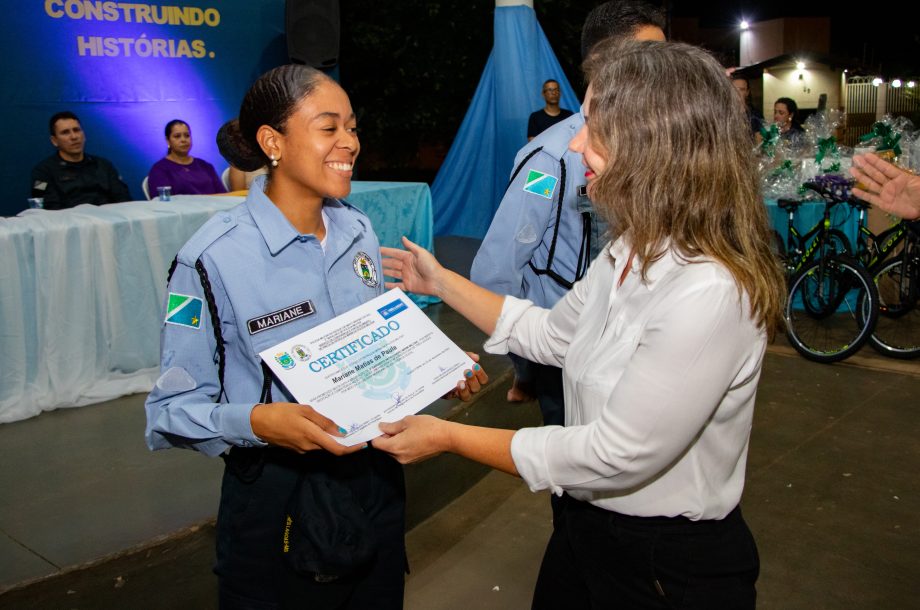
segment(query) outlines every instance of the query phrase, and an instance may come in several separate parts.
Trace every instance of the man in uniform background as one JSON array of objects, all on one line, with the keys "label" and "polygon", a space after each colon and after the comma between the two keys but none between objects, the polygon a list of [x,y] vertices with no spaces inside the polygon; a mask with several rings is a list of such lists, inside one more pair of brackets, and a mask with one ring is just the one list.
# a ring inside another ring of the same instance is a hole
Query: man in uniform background
[{"label": "man in uniform background", "polygon": [[106,159],[84,153],[85,136],[78,118],[73,112],[65,111],[53,115],[49,121],[50,141],[57,148],[57,152],[35,166],[32,171],[32,198],[43,198],[44,209],[63,209],[86,203],[98,205],[132,200],[129,190],[112,164]]},{"label": "man in uniform background", "polygon": [[[528,299],[540,307],[551,308],[583,274],[606,240],[606,224],[597,217],[586,192],[585,167],[579,154],[568,150],[568,144],[585,123],[580,112],[546,130],[518,152],[509,185],[472,265],[471,280],[497,293]],[[586,19],[582,32],[582,57],[601,41],[619,37],[640,40],[665,40],[663,11],[643,0],[612,0],[593,9]],[[511,402],[527,400],[531,392],[536,393],[545,425],[564,425],[564,407],[561,368],[529,362],[513,355],[516,377],[507,398]]]}]

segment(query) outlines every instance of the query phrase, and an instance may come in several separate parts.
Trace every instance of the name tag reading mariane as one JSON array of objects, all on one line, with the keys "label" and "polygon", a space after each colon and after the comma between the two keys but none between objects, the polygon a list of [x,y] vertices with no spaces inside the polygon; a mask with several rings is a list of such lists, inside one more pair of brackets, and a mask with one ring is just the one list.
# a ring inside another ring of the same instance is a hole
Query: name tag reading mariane
[{"label": "name tag reading mariane", "polygon": [[418,412],[454,388],[474,362],[455,344],[399,289],[394,289],[341,315],[260,352],[260,356],[299,403],[309,405],[347,431],[347,437],[335,440],[347,446],[363,443],[381,435],[377,423],[394,421]]},{"label": "name tag reading mariane", "polygon": [[308,300],[285,308],[247,321],[250,334],[253,335],[272,328],[313,314],[315,311],[312,301]]}]

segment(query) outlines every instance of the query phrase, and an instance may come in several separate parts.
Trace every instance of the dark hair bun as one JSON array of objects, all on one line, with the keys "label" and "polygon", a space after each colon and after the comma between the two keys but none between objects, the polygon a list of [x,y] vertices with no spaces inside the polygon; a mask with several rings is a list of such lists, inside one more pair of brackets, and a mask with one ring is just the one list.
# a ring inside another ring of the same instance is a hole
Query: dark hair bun
[{"label": "dark hair bun", "polygon": [[265,166],[266,159],[261,149],[253,150],[252,146],[246,141],[241,132],[238,119],[234,118],[221,126],[216,137],[216,142],[220,153],[230,165],[242,171],[248,172],[257,170]]}]

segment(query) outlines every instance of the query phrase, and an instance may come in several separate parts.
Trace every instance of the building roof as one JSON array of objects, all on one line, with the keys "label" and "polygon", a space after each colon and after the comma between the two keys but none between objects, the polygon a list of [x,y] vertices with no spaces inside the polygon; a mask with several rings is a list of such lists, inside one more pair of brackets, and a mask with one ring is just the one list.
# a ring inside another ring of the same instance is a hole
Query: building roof
[{"label": "building roof", "polygon": [[833,70],[841,70],[846,69],[851,73],[859,74],[867,73],[862,66],[850,59],[832,55],[809,52],[789,53],[776,56],[760,62],[737,68],[734,72],[746,78],[762,76],[764,71],[776,67],[794,67],[798,61],[804,61],[806,66],[818,64],[826,66]]}]

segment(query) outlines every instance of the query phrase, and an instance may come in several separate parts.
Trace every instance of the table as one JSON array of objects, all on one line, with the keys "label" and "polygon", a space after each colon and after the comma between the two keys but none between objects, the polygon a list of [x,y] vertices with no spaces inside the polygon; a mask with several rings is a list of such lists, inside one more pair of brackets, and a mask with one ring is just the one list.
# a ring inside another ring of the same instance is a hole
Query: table
[{"label": "table", "polygon": [[[97,403],[131,393],[149,391],[158,376],[159,338],[168,267],[180,247],[213,214],[239,204],[244,198],[229,196],[175,196],[171,202],[145,201],[96,206],[84,205],[62,211],[26,210],[16,217],[0,219],[0,423],[25,419],[46,410]],[[430,190],[426,184],[406,183],[354,182],[348,201],[369,215],[382,245],[398,246],[402,234],[430,250],[434,249]],[[416,301],[423,307],[430,300],[422,297]]]}]

